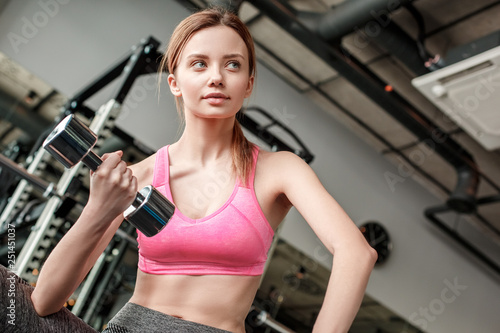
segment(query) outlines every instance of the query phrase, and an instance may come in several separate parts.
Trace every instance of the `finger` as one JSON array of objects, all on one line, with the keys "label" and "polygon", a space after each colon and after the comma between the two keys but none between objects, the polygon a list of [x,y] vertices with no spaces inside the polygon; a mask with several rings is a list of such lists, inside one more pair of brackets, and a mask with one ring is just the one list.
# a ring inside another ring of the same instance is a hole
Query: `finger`
[{"label": "finger", "polygon": [[125,174],[127,172],[128,168],[126,162],[120,160],[115,167],[116,170],[121,174]]},{"label": "finger", "polygon": [[122,185],[127,189],[126,193],[126,197],[132,201],[128,203],[130,205],[135,198],[137,194],[137,180],[133,175],[132,177],[129,181],[129,179],[123,179],[123,181]]},{"label": "finger", "polygon": [[103,161],[111,157],[117,156],[120,159],[120,161],[123,156],[123,151],[119,150],[117,151],[103,154],[101,158]]},{"label": "finger", "polygon": [[133,176],[133,173],[131,169],[127,167],[125,171],[125,177],[128,179],[130,180],[128,181],[132,180]]},{"label": "finger", "polygon": [[132,176],[131,183],[132,186],[133,188],[135,194],[137,191],[138,185],[138,181],[136,177],[134,176]]},{"label": "finger", "polygon": [[102,155],[101,158],[104,162],[107,158],[109,158],[112,153],[106,153]]},{"label": "finger", "polygon": [[104,167],[110,168],[114,168],[122,161],[121,159],[121,155],[116,153],[106,153],[101,158],[103,162],[101,165],[104,169]]}]

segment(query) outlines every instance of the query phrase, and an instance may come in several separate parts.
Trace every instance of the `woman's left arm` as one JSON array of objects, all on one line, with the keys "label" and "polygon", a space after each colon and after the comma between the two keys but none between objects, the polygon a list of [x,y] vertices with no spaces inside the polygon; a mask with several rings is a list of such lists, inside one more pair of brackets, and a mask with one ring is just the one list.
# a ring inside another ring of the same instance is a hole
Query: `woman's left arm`
[{"label": "woman's left arm", "polygon": [[376,253],[368,244],[358,228],[332,196],[328,193],[312,169],[296,155],[289,153],[278,153],[280,175],[282,191],[307,222],[325,246],[333,255],[332,271],[322,307],[320,311],[314,327],[313,332],[323,333],[332,332],[348,332],[358,311],[372,270],[377,257]]}]

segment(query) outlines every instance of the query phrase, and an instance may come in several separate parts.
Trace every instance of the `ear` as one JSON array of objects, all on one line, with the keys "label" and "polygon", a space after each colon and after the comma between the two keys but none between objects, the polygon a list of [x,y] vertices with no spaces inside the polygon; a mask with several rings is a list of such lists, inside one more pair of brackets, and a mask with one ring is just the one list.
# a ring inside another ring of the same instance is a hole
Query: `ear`
[{"label": "ear", "polygon": [[168,77],[168,82],[170,89],[172,93],[175,97],[181,97],[182,95],[180,88],[174,74],[169,74]]},{"label": "ear", "polygon": [[249,79],[248,83],[244,97],[244,98],[248,98],[251,94],[253,90],[254,80],[254,76],[251,76]]}]

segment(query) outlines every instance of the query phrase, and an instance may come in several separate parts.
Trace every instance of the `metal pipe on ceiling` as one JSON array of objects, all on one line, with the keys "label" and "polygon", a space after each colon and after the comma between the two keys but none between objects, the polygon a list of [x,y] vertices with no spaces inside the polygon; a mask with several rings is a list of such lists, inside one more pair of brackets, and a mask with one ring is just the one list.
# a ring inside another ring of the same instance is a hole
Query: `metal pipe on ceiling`
[{"label": "metal pipe on ceiling", "polygon": [[[309,13],[293,10],[289,6],[286,10],[294,12],[295,16],[308,28],[330,43],[339,44],[342,37],[352,33],[357,34],[356,40],[367,39],[366,41],[361,41],[354,47],[365,48],[368,40],[372,40],[396,58],[417,75],[422,75],[443,66],[443,61],[438,57],[431,55],[424,47],[421,41],[415,41],[391,19],[391,13],[402,7],[411,8],[412,15],[416,15],[416,10],[412,5],[413,0],[392,1],[382,0],[347,0],[330,9],[325,13]],[[419,25],[419,31],[423,28]]]},{"label": "metal pipe on ceiling", "polygon": [[451,228],[437,216],[441,213],[445,213],[449,211],[449,207],[445,205],[439,205],[441,206],[431,207],[425,210],[424,214],[429,221],[430,221],[436,226],[459,244],[469,251],[474,256],[485,264],[495,272],[495,273],[500,274],[500,266],[497,262],[486,255],[475,245],[461,235],[455,230]]},{"label": "metal pipe on ceiling", "polygon": [[[475,210],[475,200],[479,179],[478,169],[472,156],[456,142],[395,91],[385,91],[387,84],[355,58],[350,56],[346,51],[341,49],[339,45],[333,45],[317,33],[306,27],[294,13],[278,0],[269,1],[265,0],[249,0],[253,5],[303,44],[327,63],[341,75],[359,89],[368,97],[412,132],[421,140],[438,153],[451,165],[457,170],[457,184],[448,201],[451,208],[459,212],[470,213]],[[352,0],[347,2],[364,3],[369,4],[375,2],[369,1]],[[323,34],[330,36],[335,35],[324,30]],[[365,7],[367,13],[370,13],[370,7]],[[376,1],[380,4],[385,1]]]},{"label": "metal pipe on ceiling", "polygon": [[362,26],[371,21],[383,27],[387,24],[387,18],[390,14],[404,5],[412,2],[414,0],[395,0],[391,1],[385,0],[346,0],[323,14],[317,24],[316,32],[327,41],[331,42],[339,39],[344,36],[353,32],[355,27]]}]

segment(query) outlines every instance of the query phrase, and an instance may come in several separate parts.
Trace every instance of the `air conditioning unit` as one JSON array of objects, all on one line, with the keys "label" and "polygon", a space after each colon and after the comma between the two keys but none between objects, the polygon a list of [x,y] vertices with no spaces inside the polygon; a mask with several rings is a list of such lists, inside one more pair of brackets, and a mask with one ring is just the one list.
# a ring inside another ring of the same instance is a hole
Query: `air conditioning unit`
[{"label": "air conditioning unit", "polygon": [[487,150],[495,150],[500,148],[500,45],[486,51],[455,63],[443,68],[416,78],[412,80],[412,84],[416,88],[459,126],[472,136]]}]

